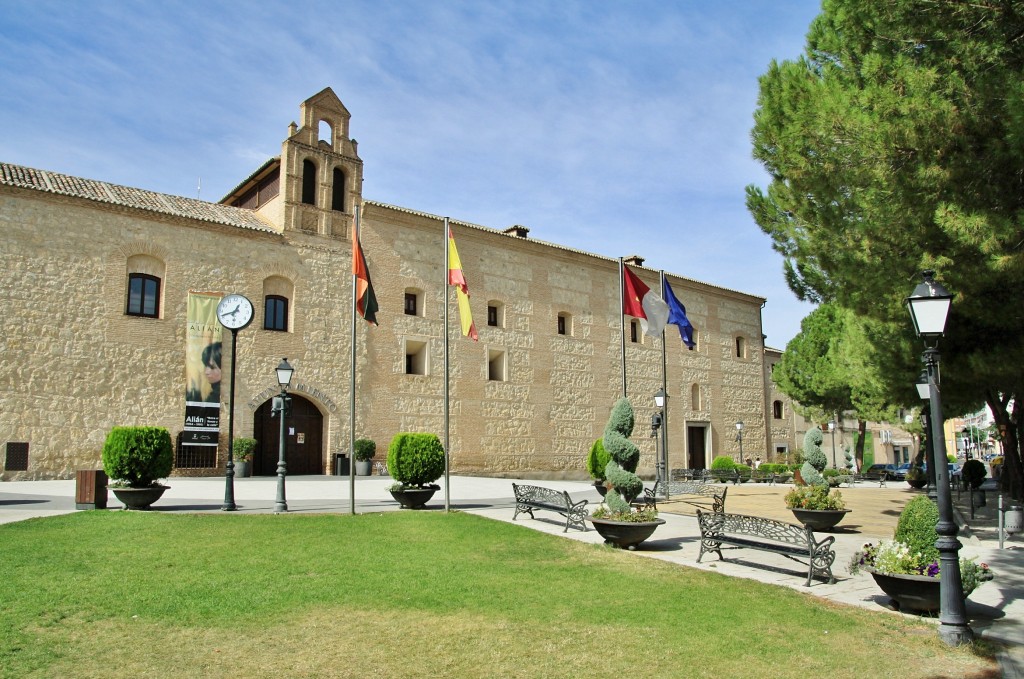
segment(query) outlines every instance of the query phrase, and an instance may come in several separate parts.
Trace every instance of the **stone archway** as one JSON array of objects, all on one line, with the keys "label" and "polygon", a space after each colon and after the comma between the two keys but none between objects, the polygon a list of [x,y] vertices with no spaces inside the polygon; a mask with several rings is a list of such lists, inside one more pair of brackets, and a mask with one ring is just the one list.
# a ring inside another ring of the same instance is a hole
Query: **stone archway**
[{"label": "stone archway", "polygon": [[[323,437],[323,416],[315,404],[298,394],[290,393],[292,401],[291,412],[285,422],[286,432],[286,463],[288,475],[324,474]],[[258,444],[253,463],[253,474],[259,476],[276,476],[279,456],[280,422],[277,416],[271,417],[272,398],[264,402],[256,411],[254,418],[254,431]]]}]

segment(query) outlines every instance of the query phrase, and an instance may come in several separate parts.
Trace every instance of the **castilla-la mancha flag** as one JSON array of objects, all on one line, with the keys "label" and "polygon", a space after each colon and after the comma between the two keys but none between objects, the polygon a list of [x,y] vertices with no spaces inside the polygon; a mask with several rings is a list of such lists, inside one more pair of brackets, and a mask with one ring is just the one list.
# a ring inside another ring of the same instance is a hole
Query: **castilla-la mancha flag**
[{"label": "castilla-la mancha flag", "polygon": [[448,284],[457,287],[457,292],[462,334],[478,342],[478,334],[473,321],[470,306],[468,288],[452,232],[449,226],[448,233],[449,260],[448,277]]},{"label": "castilla-la mancha flag", "polygon": [[353,228],[353,261],[352,272],[356,279],[356,306],[358,314],[371,324],[378,326],[375,315],[379,307],[375,295],[364,255],[361,248],[357,230],[354,223]]},{"label": "castilla-la mancha flag", "polygon": [[669,319],[669,308],[665,301],[645,284],[627,266],[623,265],[623,314],[639,318],[644,334],[653,337],[660,337]]}]

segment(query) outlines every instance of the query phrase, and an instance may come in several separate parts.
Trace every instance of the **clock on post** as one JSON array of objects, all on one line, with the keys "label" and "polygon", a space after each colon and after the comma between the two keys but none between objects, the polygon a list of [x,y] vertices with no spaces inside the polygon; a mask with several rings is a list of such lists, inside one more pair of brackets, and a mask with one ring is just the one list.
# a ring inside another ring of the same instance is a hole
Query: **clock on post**
[{"label": "clock on post", "polygon": [[253,306],[250,300],[241,294],[228,294],[221,299],[216,310],[218,319],[222,326],[230,330],[232,334],[231,368],[230,391],[229,403],[228,454],[226,466],[226,478],[225,499],[221,510],[232,511],[237,509],[234,499],[233,479],[234,475],[233,442],[234,437],[233,424],[235,387],[237,334],[239,330],[246,328],[253,320]]}]

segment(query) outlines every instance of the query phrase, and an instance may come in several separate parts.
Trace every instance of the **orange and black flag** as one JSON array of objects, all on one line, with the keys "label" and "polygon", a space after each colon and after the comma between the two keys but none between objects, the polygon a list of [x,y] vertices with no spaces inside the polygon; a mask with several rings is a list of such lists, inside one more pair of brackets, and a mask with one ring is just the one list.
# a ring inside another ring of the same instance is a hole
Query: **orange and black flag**
[{"label": "orange and black flag", "polygon": [[352,272],[356,279],[356,307],[358,314],[369,323],[377,326],[376,313],[379,308],[371,281],[369,271],[362,250],[355,225],[353,225],[353,261]]}]

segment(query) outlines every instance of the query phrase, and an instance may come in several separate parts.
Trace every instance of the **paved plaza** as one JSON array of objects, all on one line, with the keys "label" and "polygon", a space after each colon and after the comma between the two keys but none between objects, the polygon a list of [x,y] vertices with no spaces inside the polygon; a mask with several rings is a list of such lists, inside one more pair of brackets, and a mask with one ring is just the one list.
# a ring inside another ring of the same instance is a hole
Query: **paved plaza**
[{"label": "paved plaza", "polygon": [[[849,575],[847,565],[854,552],[867,542],[891,538],[902,507],[917,493],[902,483],[889,482],[888,487],[865,483],[841,490],[848,507],[853,510],[833,532],[837,557],[833,570],[838,582],[831,584],[816,579],[811,587],[805,587],[806,569],[778,555],[750,550],[727,552],[724,562],[712,553],[698,563],[699,535],[694,507],[679,500],[658,501],[664,525],[634,553],[640,558],[656,558],[686,566],[786,587],[836,602],[863,607],[884,614],[899,615],[868,574]],[[999,658],[1004,678],[1024,678],[1024,536],[1017,535],[998,548],[996,491],[988,489],[986,506],[977,510],[972,520],[967,493],[956,499],[963,556],[975,557],[991,566],[997,578],[979,587],[967,601],[967,612],[976,635],[1006,643],[1009,650]],[[75,480],[0,482],[0,523],[75,512]],[[482,477],[451,476],[447,494],[442,486],[427,508],[443,511],[447,496],[449,508],[511,523],[514,511],[513,480]],[[348,513],[352,506],[349,477],[297,476],[286,480],[286,497],[290,513]],[[225,478],[174,478],[166,481],[170,488],[152,510],[160,512],[221,512],[225,491]],[[728,484],[727,511],[794,522],[793,515],[784,507],[783,496],[791,486],[746,483],[738,485]],[[273,512],[277,489],[277,477],[234,479],[234,494],[238,514]],[[354,510],[359,513],[398,510],[398,506],[386,489],[393,481],[386,476],[356,477]],[[563,532],[564,520],[555,513],[538,511],[535,520],[521,513],[515,524],[570,539],[597,544],[603,542],[595,530]],[[593,486],[586,482],[558,480],[516,481],[568,491],[574,500],[586,499],[594,506],[601,500]],[[107,509],[122,508],[111,493]]]}]

